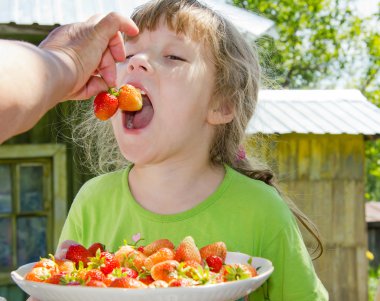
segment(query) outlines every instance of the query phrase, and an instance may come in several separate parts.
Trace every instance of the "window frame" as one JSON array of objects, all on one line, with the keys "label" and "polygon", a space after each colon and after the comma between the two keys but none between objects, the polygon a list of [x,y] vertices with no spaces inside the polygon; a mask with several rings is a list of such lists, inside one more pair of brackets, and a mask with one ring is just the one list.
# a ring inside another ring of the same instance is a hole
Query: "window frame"
[{"label": "window frame", "polygon": [[[63,144],[28,144],[22,145],[19,144],[15,145],[4,145],[0,146],[0,160],[11,160],[16,162],[20,160],[21,165],[23,160],[31,162],[33,159],[42,162],[48,160],[51,162],[51,168],[52,186],[50,189],[51,204],[47,204],[51,207],[51,223],[47,223],[47,227],[52,227],[52,232],[47,246],[54,254],[54,248],[57,246],[60,234],[66,218],[67,212],[67,181],[66,158],[66,146]],[[9,273],[3,272],[0,275],[0,285],[4,285],[13,284]],[[13,239],[16,239],[16,233],[13,233]],[[14,257],[15,250],[12,251]],[[43,256],[46,254],[40,254]]]}]

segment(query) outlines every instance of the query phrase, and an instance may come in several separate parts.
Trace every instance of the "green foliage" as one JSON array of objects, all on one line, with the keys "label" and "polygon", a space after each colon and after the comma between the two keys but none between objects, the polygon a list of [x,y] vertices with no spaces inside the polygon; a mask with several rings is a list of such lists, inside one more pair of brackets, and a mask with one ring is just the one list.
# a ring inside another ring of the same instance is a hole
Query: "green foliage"
[{"label": "green foliage", "polygon": [[[380,107],[380,4],[378,14],[365,18],[358,16],[355,8],[350,6],[354,2],[343,0],[301,0],[297,1],[287,0],[233,0],[235,5],[248,9],[258,14],[275,21],[279,39],[274,39],[268,36],[260,37],[257,41],[262,66],[268,77],[275,82],[271,86],[278,85],[283,88],[295,89],[300,88],[357,88],[366,96],[368,100]],[[366,195],[368,199],[380,201],[380,143],[377,139],[366,143],[367,174]]]},{"label": "green foliage", "polygon": [[380,140],[372,140],[366,142],[366,148],[365,152],[366,158],[366,191],[365,196],[367,200],[373,200],[380,201],[380,180],[379,182],[380,176]]},{"label": "green foliage", "polygon": [[380,272],[380,268],[379,266],[376,270],[372,267],[370,267],[368,273],[368,301],[374,301],[375,299],[375,297],[378,284],[379,285]]},{"label": "green foliage", "polygon": [[[339,78],[340,72],[348,67],[347,62],[351,60],[351,55],[357,52],[359,40],[357,36],[361,34],[362,20],[355,15],[345,0],[302,0],[298,1],[284,0],[248,0],[244,1],[234,0],[236,5],[253,11],[274,21],[280,38],[274,40],[269,37],[258,38],[259,49],[263,49],[262,63],[269,68],[269,75],[275,78],[277,83],[286,88],[309,88],[316,87],[322,79],[328,77]],[[348,52],[352,53],[350,56],[344,55]]]}]

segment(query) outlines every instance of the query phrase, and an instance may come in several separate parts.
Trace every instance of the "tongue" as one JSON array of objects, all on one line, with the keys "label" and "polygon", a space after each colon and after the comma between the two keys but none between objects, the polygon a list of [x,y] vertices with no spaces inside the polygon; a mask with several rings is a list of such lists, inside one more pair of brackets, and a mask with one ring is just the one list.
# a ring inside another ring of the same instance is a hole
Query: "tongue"
[{"label": "tongue", "polygon": [[153,117],[153,113],[154,113],[152,105],[149,103],[144,103],[142,110],[139,111],[135,113],[133,120],[133,127],[136,129],[138,129],[146,127],[149,123]]}]

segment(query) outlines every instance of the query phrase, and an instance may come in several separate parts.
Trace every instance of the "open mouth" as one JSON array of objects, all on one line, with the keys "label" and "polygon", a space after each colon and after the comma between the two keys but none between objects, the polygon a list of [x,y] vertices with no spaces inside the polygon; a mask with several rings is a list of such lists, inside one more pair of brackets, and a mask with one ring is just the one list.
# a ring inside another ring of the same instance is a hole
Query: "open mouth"
[{"label": "open mouth", "polygon": [[154,110],[151,102],[149,98],[146,94],[142,94],[143,104],[142,109],[138,111],[133,112],[127,111],[123,111],[123,119],[124,127],[128,129],[140,129],[144,128],[149,124],[152,119],[154,114]]}]

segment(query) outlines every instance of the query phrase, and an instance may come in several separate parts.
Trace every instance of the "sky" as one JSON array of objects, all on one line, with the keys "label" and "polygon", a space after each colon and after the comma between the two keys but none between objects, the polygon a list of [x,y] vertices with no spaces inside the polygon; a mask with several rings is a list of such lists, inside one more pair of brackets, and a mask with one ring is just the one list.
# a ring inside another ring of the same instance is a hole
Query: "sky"
[{"label": "sky", "polygon": [[376,12],[378,7],[378,2],[379,4],[380,0],[355,0],[359,13],[364,16],[368,16]]}]

